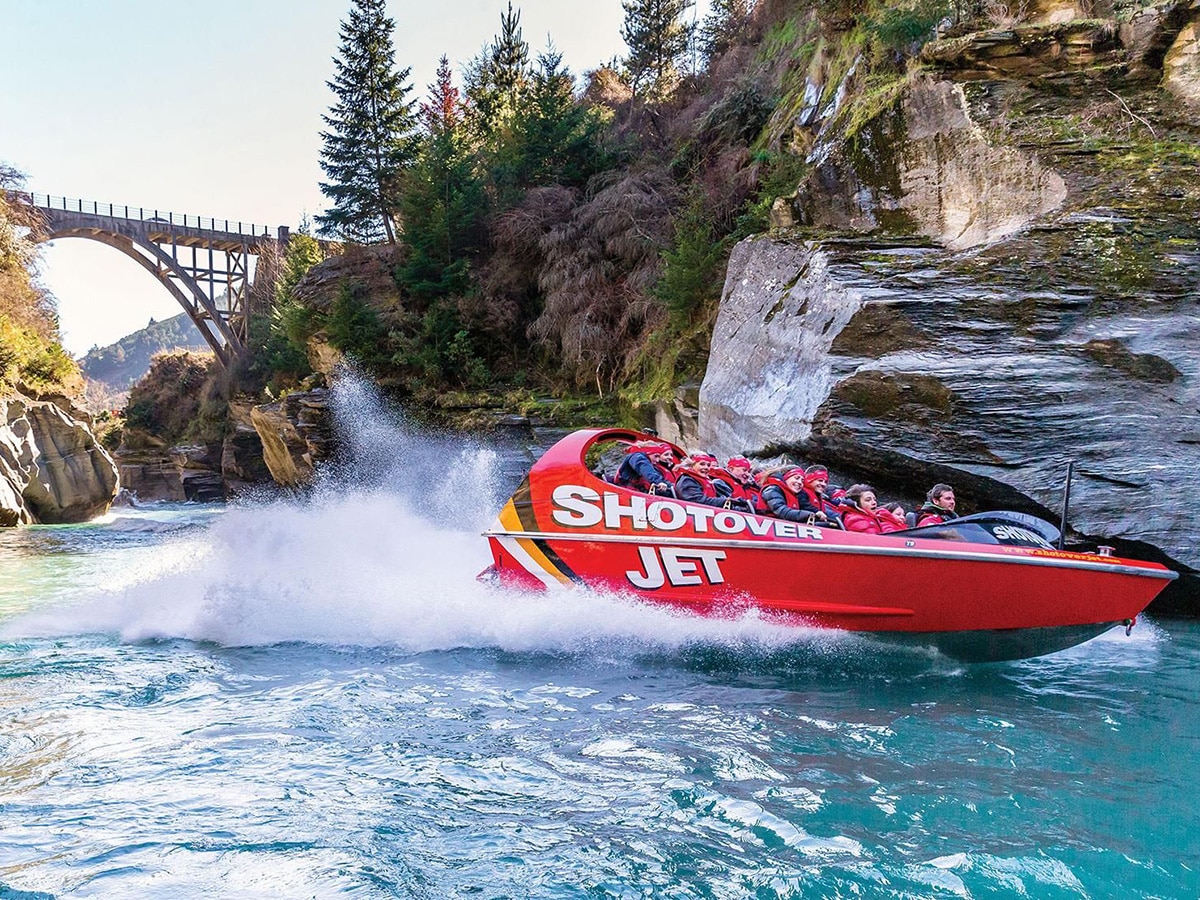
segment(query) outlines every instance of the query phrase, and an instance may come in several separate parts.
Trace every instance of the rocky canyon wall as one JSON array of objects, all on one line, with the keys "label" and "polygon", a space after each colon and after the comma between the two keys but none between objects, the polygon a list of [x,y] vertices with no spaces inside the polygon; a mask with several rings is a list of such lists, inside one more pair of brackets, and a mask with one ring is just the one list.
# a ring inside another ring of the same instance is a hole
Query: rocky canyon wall
[{"label": "rocky canyon wall", "polygon": [[118,472],[109,454],[99,445],[91,431],[85,414],[69,405],[17,396],[0,400],[0,526],[42,523],[51,524],[84,522],[107,511],[118,491]]},{"label": "rocky canyon wall", "polygon": [[[812,172],[796,193],[776,204],[773,234],[744,241],[732,254],[707,372],[699,393],[699,443],[717,452],[782,452],[831,466],[842,481],[872,481],[884,494],[913,503],[935,481],[953,482],[966,509],[1013,508],[1056,520],[1068,460],[1076,463],[1070,521],[1074,537],[1115,544],[1130,555],[1166,560],[1182,572],[1200,570],[1200,526],[1193,498],[1200,486],[1200,157],[1200,120],[1186,79],[1194,73],[1196,3],[1172,2],[1142,12],[1125,28],[1060,20],[1062,11],[1046,8],[1044,28],[962,38],[928,49],[933,71],[909,79],[903,94],[853,145],[814,147]],[[1193,612],[1200,609],[1198,581],[1193,576],[1178,583]]]}]

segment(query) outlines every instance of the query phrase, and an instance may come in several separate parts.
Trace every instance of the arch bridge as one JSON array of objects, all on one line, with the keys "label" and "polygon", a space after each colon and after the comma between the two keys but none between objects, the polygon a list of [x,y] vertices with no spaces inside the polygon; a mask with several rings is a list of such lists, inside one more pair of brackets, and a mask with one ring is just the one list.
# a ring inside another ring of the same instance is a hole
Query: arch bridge
[{"label": "arch bridge", "polygon": [[39,242],[68,237],[96,240],[125,253],[154,275],[182,306],[224,367],[228,367],[246,350],[251,259],[286,245],[290,229],[281,227],[275,232],[264,226],[142,208],[38,194],[20,194],[17,198],[38,210],[46,227],[32,235]]}]

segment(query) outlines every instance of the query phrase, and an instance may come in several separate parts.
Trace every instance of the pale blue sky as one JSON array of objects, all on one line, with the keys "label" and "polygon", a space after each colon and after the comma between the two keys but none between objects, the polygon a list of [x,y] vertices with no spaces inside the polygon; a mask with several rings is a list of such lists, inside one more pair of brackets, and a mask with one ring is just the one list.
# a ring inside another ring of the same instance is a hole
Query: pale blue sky
[{"label": "pale blue sky", "polygon": [[[350,0],[154,0],[0,0],[0,159],[27,173],[29,191],[276,226],[290,225],[323,209],[318,161],[320,117],[332,100],[324,82],[330,77],[339,26]],[[156,319],[173,316],[181,310],[151,275],[117,251],[95,242],[66,238],[44,251],[43,281],[57,297],[66,347],[78,355],[94,344],[106,345]],[[389,0],[398,66],[411,66],[414,96],[423,97],[444,52],[457,72],[496,33],[507,0]],[[544,48],[548,33],[576,76],[627,50],[619,35],[623,15],[620,0],[523,0],[512,5],[521,11],[522,33],[534,52]],[[698,14],[702,19],[709,0],[700,0]]]}]

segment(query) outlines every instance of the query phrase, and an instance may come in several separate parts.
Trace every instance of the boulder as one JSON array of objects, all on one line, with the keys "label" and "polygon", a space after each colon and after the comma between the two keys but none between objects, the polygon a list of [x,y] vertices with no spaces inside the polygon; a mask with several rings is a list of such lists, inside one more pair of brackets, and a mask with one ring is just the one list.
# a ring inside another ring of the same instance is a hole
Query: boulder
[{"label": "boulder", "polygon": [[280,485],[290,487],[306,484],[311,480],[313,473],[312,459],[308,452],[308,447],[284,412],[283,401],[257,406],[251,410],[251,419],[262,444],[264,461],[274,482]]},{"label": "boulder", "polygon": [[318,388],[310,391],[291,393],[282,401],[253,407],[250,412],[250,418],[261,442],[264,462],[276,484],[292,487],[307,484],[313,478],[315,462],[332,457],[337,445],[328,408],[329,394],[328,389]]},{"label": "boulder", "polygon": [[54,402],[14,398],[0,401],[0,524],[53,523],[72,523],[86,521],[107,511],[118,491],[119,479],[116,466],[85,423],[71,416]]},{"label": "boulder", "polygon": [[1179,32],[1163,59],[1163,87],[1193,109],[1200,108],[1200,1],[1190,4],[1191,18]]},{"label": "boulder", "polygon": [[145,449],[133,449],[121,447],[114,454],[114,459],[118,467],[122,492],[141,502],[170,501],[182,502],[187,499],[178,468],[169,454]]}]

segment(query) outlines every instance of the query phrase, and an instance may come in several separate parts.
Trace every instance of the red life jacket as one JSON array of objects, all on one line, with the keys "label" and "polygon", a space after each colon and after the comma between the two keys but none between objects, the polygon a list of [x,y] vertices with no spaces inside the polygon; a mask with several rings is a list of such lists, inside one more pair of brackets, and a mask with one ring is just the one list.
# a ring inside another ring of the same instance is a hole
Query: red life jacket
[{"label": "red life jacket", "polygon": [[[704,498],[714,498],[718,496],[718,492],[710,478],[701,475],[696,471],[690,468],[682,468],[677,475],[681,476],[685,475],[693,479],[701,486]],[[675,483],[679,480],[677,476]]]},{"label": "red life jacket", "polygon": [[890,510],[883,508],[878,508],[875,513],[884,534],[907,530],[908,525],[903,516],[898,515]]},{"label": "red life jacket", "polygon": [[715,481],[719,481],[727,485],[730,489],[730,496],[734,499],[748,500],[752,499],[751,495],[744,484],[739,481],[726,470],[722,468],[710,470],[711,478]]},{"label": "red life jacket", "polygon": [[742,486],[752,507],[757,511],[761,504],[761,488],[754,481],[747,485]]},{"label": "red life jacket", "polygon": [[[776,475],[769,476],[762,488],[774,485],[781,488],[783,496],[787,505],[790,509],[801,510],[798,496],[789,489],[784,481]],[[769,514],[769,508],[763,501],[762,505]],[[761,500],[761,491],[760,493],[760,502]]]},{"label": "red life jacket", "polygon": [[841,507],[833,503],[824,495],[820,495],[806,484],[805,484],[802,491],[806,494],[814,508],[821,510],[828,516],[840,516],[842,511]]},{"label": "red life jacket", "polygon": [[883,533],[882,523],[876,514],[858,507],[849,507],[843,513],[843,522],[846,530],[855,532],[871,534],[879,534]]},{"label": "red life jacket", "polygon": [[660,463],[655,466],[663,476],[663,480],[672,485],[676,483],[677,478],[677,474],[674,469],[663,465]]},{"label": "red life jacket", "polygon": [[956,513],[949,511],[930,502],[920,508],[917,512],[917,527],[936,525],[942,524],[958,517]]}]

